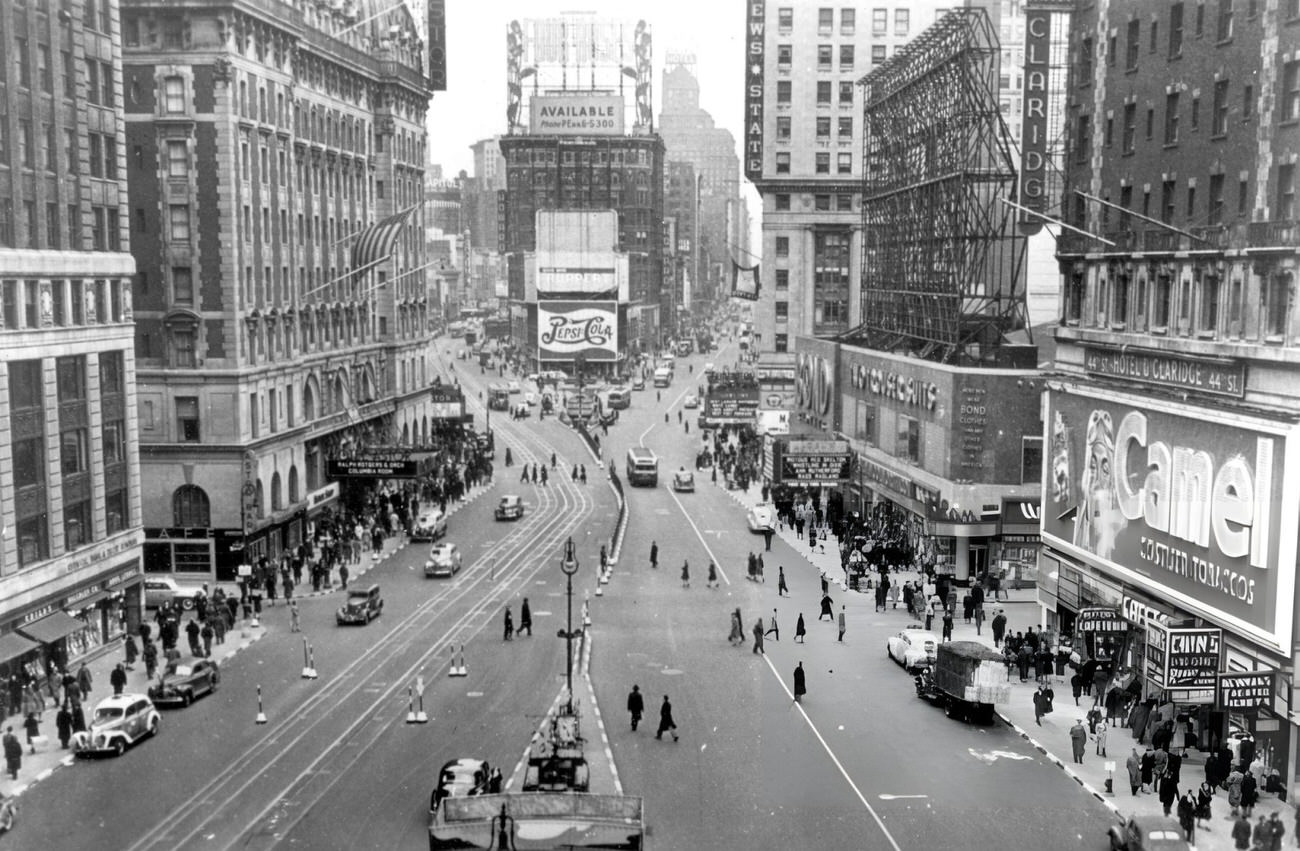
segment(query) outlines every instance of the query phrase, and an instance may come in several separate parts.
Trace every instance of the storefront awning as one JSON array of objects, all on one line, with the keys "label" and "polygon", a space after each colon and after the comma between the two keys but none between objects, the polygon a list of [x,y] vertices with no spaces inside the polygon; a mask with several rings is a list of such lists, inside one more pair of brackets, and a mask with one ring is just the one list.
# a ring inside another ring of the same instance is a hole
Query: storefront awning
[{"label": "storefront awning", "polygon": [[22,634],[43,644],[51,644],[85,627],[84,623],[62,611],[58,611],[46,617],[24,626],[19,629]]},{"label": "storefront awning", "polygon": [[0,665],[37,648],[37,644],[18,634],[12,632],[0,636]]}]

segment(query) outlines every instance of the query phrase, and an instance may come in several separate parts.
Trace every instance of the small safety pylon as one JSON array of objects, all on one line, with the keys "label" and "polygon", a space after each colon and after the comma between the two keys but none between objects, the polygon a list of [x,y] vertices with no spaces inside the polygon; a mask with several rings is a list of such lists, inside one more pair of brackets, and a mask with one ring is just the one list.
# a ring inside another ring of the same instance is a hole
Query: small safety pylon
[{"label": "small safety pylon", "polygon": [[608,584],[609,580],[609,572],[605,571],[600,574],[599,579],[599,584],[601,585]]},{"label": "small safety pylon", "polygon": [[304,660],[304,665],[301,675],[302,679],[316,679],[318,674],[314,666],[314,651],[305,636],[303,640]]},{"label": "small safety pylon", "polygon": [[582,608],[582,616],[584,627],[592,625],[589,613],[589,608],[588,601],[584,600]]},{"label": "small safety pylon", "polygon": [[405,721],[406,724],[416,724],[416,714],[414,708],[414,691],[413,686],[408,686],[408,712]]},{"label": "small safety pylon", "polygon": [[603,586],[599,583],[595,591],[595,596],[599,597],[603,596]]},{"label": "small safety pylon", "polygon": [[464,644],[460,645],[459,665],[457,665],[457,661],[454,644],[450,649],[452,653],[451,665],[449,671],[449,676],[454,677],[463,677],[467,676],[467,669],[464,658]]},{"label": "small safety pylon", "polygon": [[260,628],[260,619],[255,613],[251,620],[251,628]]},{"label": "small safety pylon", "polygon": [[[428,716],[423,707],[423,695],[425,688],[424,680],[422,675],[417,677],[416,687],[416,692],[418,699],[418,709],[414,715],[414,723],[419,724],[428,723]],[[410,722],[408,715],[408,724]]]},{"label": "small safety pylon", "polygon": [[255,720],[255,724],[262,725],[268,723],[266,714],[264,713],[262,691],[259,683],[256,688],[257,692],[258,711]]}]

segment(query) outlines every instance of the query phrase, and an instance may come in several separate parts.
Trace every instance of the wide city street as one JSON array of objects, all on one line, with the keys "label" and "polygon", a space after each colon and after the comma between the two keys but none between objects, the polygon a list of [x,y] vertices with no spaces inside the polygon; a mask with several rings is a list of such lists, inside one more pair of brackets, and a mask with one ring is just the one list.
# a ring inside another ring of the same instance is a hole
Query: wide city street
[{"label": "wide city street", "polygon": [[[494,482],[451,516],[449,538],[464,551],[464,569],[451,580],[423,577],[427,545],[408,545],[357,580],[381,586],[384,614],[366,627],[336,627],[337,592],[302,600],[302,636],[290,632],[284,605],[264,610],[265,637],[225,666],[219,692],[164,717],[162,733],[117,759],[80,761],[60,769],[23,798],[23,830],[4,839],[13,848],[253,848],[417,848],[426,843],[429,798],[439,765],[460,756],[485,758],[502,769],[512,791],[531,737],[564,684],[562,542],[572,535],[579,548],[574,610],[589,600],[592,675],[603,725],[584,717],[588,760],[605,761],[607,738],[623,794],[643,796],[651,847],[673,849],[899,848],[1104,848],[1109,811],[1010,728],[953,721],[916,698],[911,679],[884,655],[885,638],[907,620],[900,612],[873,613],[870,595],[831,590],[847,613],[848,633],[839,644],[833,624],[816,621],[820,584],[812,564],[778,535],[765,557],[767,583],[747,582],[744,560],[764,539],[747,531],[742,504],[701,470],[694,494],[669,489],[670,471],[692,465],[698,440],[675,417],[705,357],[679,363],[676,383],[665,391],[641,390],[602,442],[606,461],[641,443],[661,456],[659,488],[627,488],[631,520],[610,583],[595,597],[599,543],[609,539],[618,515],[616,492],[575,433],[555,419],[493,417],[498,449]],[[530,598],[535,635],[502,641],[503,607],[509,604],[516,620],[522,596]],[[748,627],[777,608],[781,640],[767,639],[765,656],[752,653]],[[514,524],[493,521],[496,500],[509,492],[524,497],[526,516]],[[547,464],[553,451],[560,467],[545,486],[519,483],[520,464]],[[662,696],[671,698],[681,740],[654,739]],[[633,683],[646,695],[647,719],[632,732],[623,706]],[[471,399],[494,377],[448,358]],[[422,678],[428,725],[407,725],[408,692]],[[741,648],[727,644],[729,612],[741,609],[748,636]],[[792,702],[791,672],[802,661],[810,691],[802,705]],[[464,643],[468,677],[448,678],[451,647]],[[302,679],[302,637],[311,640],[319,679]],[[809,624],[806,643],[794,643],[794,621],[801,612]],[[784,566],[791,595],[777,597],[777,566]],[[710,558],[719,566],[719,588],[705,587]],[[268,724],[254,724],[260,684]],[[587,466],[588,484],[570,480],[574,463]],[[651,542],[659,544],[659,569],[648,564]],[[681,587],[681,562],[690,563],[690,588]],[[510,447],[514,466],[503,468],[504,447]]]}]

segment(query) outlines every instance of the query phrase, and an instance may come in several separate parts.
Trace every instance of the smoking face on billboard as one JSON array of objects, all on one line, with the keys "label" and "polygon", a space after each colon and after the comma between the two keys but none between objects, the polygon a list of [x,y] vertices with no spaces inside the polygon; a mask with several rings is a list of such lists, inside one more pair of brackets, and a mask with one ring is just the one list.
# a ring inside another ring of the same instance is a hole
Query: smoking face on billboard
[{"label": "smoking face on billboard", "polygon": [[1044,473],[1043,539],[1178,604],[1192,612],[1230,626],[1275,649],[1288,653],[1296,554],[1297,489],[1283,488],[1287,473],[1295,469],[1300,438],[1294,426],[1135,397],[1074,390],[1049,394],[1048,428],[1049,460]]},{"label": "smoking face on billboard", "polygon": [[538,302],[538,339],[539,359],[571,359],[581,354],[591,361],[616,361],[618,354],[617,325],[617,305],[611,302]]}]

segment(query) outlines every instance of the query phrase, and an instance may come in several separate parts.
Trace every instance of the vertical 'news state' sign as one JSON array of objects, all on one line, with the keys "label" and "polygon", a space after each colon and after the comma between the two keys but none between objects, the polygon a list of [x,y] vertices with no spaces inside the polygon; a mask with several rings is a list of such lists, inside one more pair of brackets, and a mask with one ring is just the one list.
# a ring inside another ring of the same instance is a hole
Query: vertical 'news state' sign
[{"label": "vertical 'news state' sign", "polygon": [[744,167],[746,177],[753,179],[761,177],[763,165],[764,78],[765,30],[765,0],[751,0],[748,4],[746,64],[745,125]]},{"label": "vertical 'news state' sign", "polygon": [[[1051,13],[1043,9],[1026,9],[1025,81],[1022,114],[1022,174],[1020,204],[1032,210],[1042,213],[1046,208],[1046,140],[1048,127],[1047,116],[1051,22]],[[1027,222],[1040,222],[1039,218],[1022,213],[1022,219]]]}]

